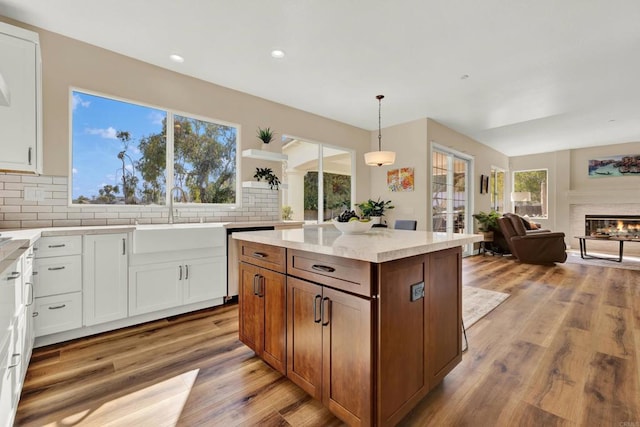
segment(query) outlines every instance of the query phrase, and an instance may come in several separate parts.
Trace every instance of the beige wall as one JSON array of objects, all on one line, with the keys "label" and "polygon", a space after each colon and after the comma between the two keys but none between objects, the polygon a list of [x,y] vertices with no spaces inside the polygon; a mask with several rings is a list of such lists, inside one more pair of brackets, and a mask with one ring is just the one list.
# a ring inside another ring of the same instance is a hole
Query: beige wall
[{"label": "beige wall", "polygon": [[[473,212],[490,210],[490,198],[488,194],[481,194],[478,183],[480,174],[489,175],[492,165],[508,170],[508,157],[482,144],[431,119],[421,119],[382,129],[382,149],[396,151],[396,162],[393,166],[371,167],[371,198],[376,199],[380,197],[385,200],[391,200],[396,207],[385,216],[391,225],[397,219],[418,219],[418,229],[429,229],[431,198],[430,160],[429,155],[432,143],[466,154],[474,159],[474,169],[472,178],[475,204],[473,208]],[[388,170],[402,167],[415,167],[415,190],[411,192],[392,192],[387,189],[386,176]],[[372,150],[378,150],[377,132],[371,132],[370,146]]]},{"label": "beige wall", "polygon": [[[356,167],[357,197],[364,198],[369,192],[369,171],[362,160],[364,152],[368,151],[370,132],[302,111],[167,70],[72,39],[21,23],[0,17],[2,21],[39,32],[42,47],[44,118],[44,175],[69,176],[69,88],[74,87],[156,106],[239,124],[241,149],[262,148],[262,144],[255,136],[257,127],[270,127],[280,134],[288,134],[315,141],[324,142],[356,150],[358,162]],[[242,159],[242,180],[251,180],[257,166],[279,167],[277,163],[248,159]],[[280,147],[280,143],[271,143],[267,149],[277,151]]]},{"label": "beige wall", "polygon": [[[382,129],[382,150],[396,151],[396,161],[392,166],[370,167],[371,192],[370,197],[375,200],[379,197],[383,200],[391,200],[395,208],[385,215],[387,222],[392,226],[396,219],[412,219],[418,221],[418,229],[425,230],[427,222],[426,206],[429,206],[425,190],[428,177],[426,164],[427,154],[427,119],[422,119],[390,127]],[[403,167],[413,167],[415,176],[414,192],[391,192],[387,186],[387,171]],[[378,132],[374,130],[371,134],[371,150],[378,150]]]}]

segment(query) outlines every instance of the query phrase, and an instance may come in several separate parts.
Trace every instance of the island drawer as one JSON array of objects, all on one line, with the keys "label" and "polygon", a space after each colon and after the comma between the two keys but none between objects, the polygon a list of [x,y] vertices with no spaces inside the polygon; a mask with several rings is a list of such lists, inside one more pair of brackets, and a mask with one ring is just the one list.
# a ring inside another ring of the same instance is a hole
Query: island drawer
[{"label": "island drawer", "polygon": [[289,249],[287,259],[287,274],[311,281],[317,283],[356,294],[370,297],[372,293],[371,281],[372,277],[371,265],[369,262],[320,254],[315,253]]},{"label": "island drawer", "polygon": [[285,273],[286,269],[286,249],[284,248],[258,243],[244,241],[240,241],[239,246],[239,260],[258,266],[278,272]]}]

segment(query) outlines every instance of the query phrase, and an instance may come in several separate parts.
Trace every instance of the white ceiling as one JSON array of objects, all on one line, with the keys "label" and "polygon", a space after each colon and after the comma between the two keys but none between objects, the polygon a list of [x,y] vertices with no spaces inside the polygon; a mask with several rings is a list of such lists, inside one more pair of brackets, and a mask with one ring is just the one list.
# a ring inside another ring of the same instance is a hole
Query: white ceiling
[{"label": "white ceiling", "polygon": [[[382,106],[382,127],[427,117],[432,118],[510,156],[640,140],[640,0],[189,0],[100,0],[0,0],[0,14],[153,64],[369,130],[377,129],[377,94],[385,94]],[[288,54],[281,60],[271,59],[270,50],[280,48]],[[167,57],[176,52],[187,58],[183,64],[174,64]],[[382,141],[388,150],[403,142]]]}]

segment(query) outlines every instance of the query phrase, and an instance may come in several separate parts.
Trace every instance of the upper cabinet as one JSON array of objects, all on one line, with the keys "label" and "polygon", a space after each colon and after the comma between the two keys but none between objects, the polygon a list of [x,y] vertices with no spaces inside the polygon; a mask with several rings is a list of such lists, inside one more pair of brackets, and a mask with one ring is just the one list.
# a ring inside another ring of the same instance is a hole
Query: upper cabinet
[{"label": "upper cabinet", "polygon": [[39,38],[37,33],[0,22],[0,124],[0,171],[16,171],[42,174],[42,128],[41,59]]}]

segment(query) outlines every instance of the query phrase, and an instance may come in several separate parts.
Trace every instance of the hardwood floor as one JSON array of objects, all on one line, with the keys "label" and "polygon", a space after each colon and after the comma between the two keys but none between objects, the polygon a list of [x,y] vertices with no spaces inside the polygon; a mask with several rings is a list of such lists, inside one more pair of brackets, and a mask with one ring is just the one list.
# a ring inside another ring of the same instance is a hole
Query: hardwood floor
[{"label": "hardwood floor", "polygon": [[[640,427],[640,271],[570,264],[551,267],[520,264],[506,258],[475,256],[464,260],[463,284],[510,293],[511,297],[467,331],[470,347],[459,366],[400,423],[407,426],[546,426],[559,425]],[[16,425],[143,426],[228,426],[235,425],[300,426],[341,425],[340,421],[284,377],[253,356],[252,352],[238,341],[237,305],[232,305],[154,322],[34,351],[17,414]]]}]

